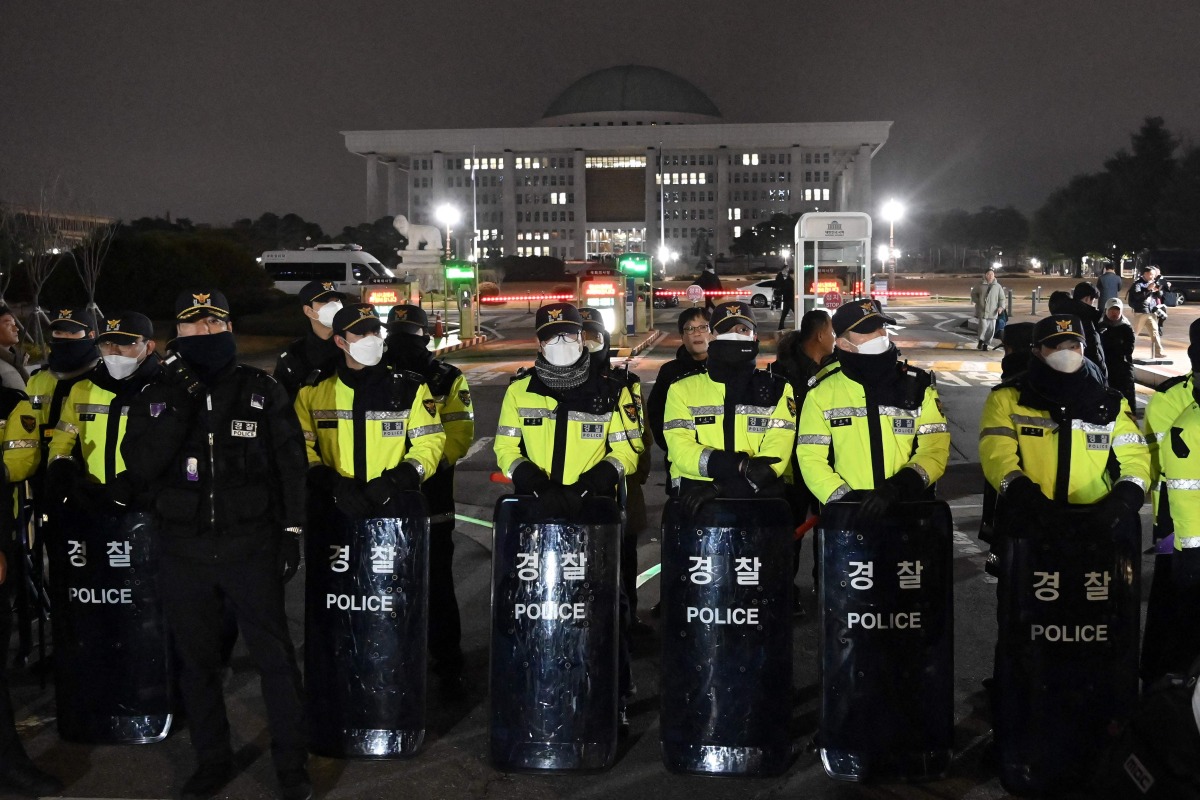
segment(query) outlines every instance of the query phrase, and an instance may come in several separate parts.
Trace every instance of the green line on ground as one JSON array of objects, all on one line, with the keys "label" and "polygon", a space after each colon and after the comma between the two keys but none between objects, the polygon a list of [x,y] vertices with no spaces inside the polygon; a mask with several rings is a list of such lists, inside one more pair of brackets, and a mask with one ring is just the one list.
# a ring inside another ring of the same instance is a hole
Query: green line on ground
[{"label": "green line on ground", "polygon": [[638,589],[661,572],[661,563],[655,565],[638,575],[636,582],[636,586]]},{"label": "green line on ground", "polygon": [[492,523],[487,521],[478,519],[464,515],[459,514],[455,514],[455,518],[459,521],[467,522],[490,529],[494,527]]}]

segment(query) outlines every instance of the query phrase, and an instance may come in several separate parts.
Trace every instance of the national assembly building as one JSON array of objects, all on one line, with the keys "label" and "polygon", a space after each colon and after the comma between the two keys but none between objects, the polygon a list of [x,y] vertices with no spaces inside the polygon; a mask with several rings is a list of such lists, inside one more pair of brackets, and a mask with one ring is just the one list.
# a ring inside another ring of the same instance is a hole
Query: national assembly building
[{"label": "national assembly building", "polygon": [[682,256],[679,268],[690,268],[698,255],[727,253],[734,238],[775,214],[814,211],[871,211],[871,160],[886,140],[892,122],[726,123],[712,99],[686,79],[656,68],[629,65],[604,69],[579,78],[552,102],[541,119],[530,127],[436,130],[343,131],[346,149],[365,158],[368,219],[403,213],[413,224],[440,225],[434,211],[444,204],[456,207],[463,217],[451,237],[460,255],[493,251],[524,256],[547,255],[571,261],[631,251],[659,253],[664,247]]}]

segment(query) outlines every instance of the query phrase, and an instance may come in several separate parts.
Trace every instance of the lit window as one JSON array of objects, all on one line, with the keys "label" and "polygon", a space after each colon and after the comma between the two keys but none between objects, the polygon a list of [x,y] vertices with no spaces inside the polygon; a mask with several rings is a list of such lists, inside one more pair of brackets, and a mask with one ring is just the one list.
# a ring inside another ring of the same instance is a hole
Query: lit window
[{"label": "lit window", "polygon": [[813,192],[812,189],[804,189],[804,197],[805,201],[812,201],[813,197],[812,196]]},{"label": "lit window", "polygon": [[739,238],[742,234],[742,230],[741,226],[734,226],[733,232],[734,238]]},{"label": "lit window", "polygon": [[741,209],[739,208],[732,209],[733,215],[732,219],[737,220],[741,220]]},{"label": "lit window", "polygon": [[822,199],[826,201],[830,200],[830,189],[826,188],[822,190]]}]

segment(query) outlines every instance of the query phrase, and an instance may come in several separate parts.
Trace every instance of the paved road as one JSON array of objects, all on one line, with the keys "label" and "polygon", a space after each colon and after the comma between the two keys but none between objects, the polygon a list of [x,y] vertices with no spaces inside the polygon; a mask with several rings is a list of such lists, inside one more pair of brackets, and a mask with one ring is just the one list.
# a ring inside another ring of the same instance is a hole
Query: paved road
[{"label": "paved road", "polygon": [[[994,630],[994,584],[983,571],[984,552],[977,541],[982,477],[977,457],[977,422],[987,388],[998,379],[1000,352],[951,349],[974,338],[954,331],[966,310],[903,310],[897,337],[910,361],[936,369],[952,431],[952,459],[939,491],[954,511],[955,649],[955,761],[947,779],[926,785],[857,786],[827,780],[816,756],[805,749],[817,724],[816,611],[812,598],[811,549],[806,547],[797,580],[809,616],[794,623],[795,688],[781,689],[780,702],[790,702],[797,759],[788,773],[777,779],[721,780],[671,775],[662,767],[658,750],[658,634],[636,640],[634,675],[639,692],[631,709],[632,729],[613,770],[597,775],[510,775],[494,772],[487,764],[486,691],[491,532],[486,525],[461,522],[456,533],[455,571],[463,620],[470,696],[453,703],[430,697],[427,743],[417,758],[402,762],[341,761],[313,758],[312,771],[319,793],[330,798],[606,798],[616,796],[716,800],[729,797],[898,798],[960,798],[982,800],[1007,796],[979,757],[989,739],[990,720],[980,681],[990,673]],[[29,671],[17,671],[15,692],[20,723],[34,758],[69,780],[68,796],[83,798],[163,798],[177,792],[193,764],[186,731],[155,745],[121,748],[80,746],[61,742],[54,733],[53,690],[41,690]],[[512,371],[529,362],[531,322],[514,318],[494,320],[510,345],[481,354],[467,349],[451,356],[470,376],[476,404],[479,440],[458,470],[459,513],[485,522],[506,487],[492,479],[495,466],[491,445],[501,397]],[[264,713],[246,652],[238,650],[227,688],[235,745],[244,769],[224,796],[249,800],[274,796]],[[647,383],[678,346],[678,336],[668,337],[630,363]],[[303,644],[302,574],[287,587],[293,639]],[[650,520],[658,520],[664,499],[662,460],[658,457],[646,488]],[[644,571],[658,562],[658,536],[653,529],[641,533],[638,568]],[[657,629],[658,621],[646,612],[658,600],[658,579],[651,579],[638,591],[642,617]],[[761,311],[764,323],[775,316]]]}]

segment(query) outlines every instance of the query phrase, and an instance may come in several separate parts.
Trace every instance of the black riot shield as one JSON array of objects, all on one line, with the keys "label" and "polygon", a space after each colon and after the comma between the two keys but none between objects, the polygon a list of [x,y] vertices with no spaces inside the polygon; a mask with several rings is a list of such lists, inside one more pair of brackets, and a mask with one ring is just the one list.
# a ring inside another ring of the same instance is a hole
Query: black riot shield
[{"label": "black riot shield", "polygon": [[1073,507],[1053,520],[1018,518],[1002,505],[997,526],[1000,560],[998,595],[999,638],[996,653],[994,711],[995,737],[1002,785],[1011,793],[1038,794],[1074,790],[1089,785],[1105,746],[1111,721],[1128,719],[1138,696],[1138,658],[1140,599],[1140,520],[1135,512],[1104,524],[1089,507]]},{"label": "black riot shield", "polygon": [[500,770],[592,770],[610,767],[615,757],[617,741],[618,686],[618,598],[621,514],[613,499],[588,498],[578,519],[569,523],[540,516],[540,503],[533,497],[507,496],[498,501],[494,519],[490,688],[490,753],[493,764]]},{"label": "black riot shield", "polygon": [[934,779],[949,767],[953,741],[952,519],[947,503],[937,501],[902,503],[892,516],[869,525],[858,522],[858,502],[837,502],[824,506],[820,521],[820,653],[822,696],[819,741],[823,763],[828,776],[843,780]]},{"label": "black riot shield", "polygon": [[120,510],[116,505],[105,509],[77,506],[73,500],[53,515],[47,544],[52,572],[54,669],[58,732],[64,740],[93,744],[140,744],[160,741],[168,735],[172,724],[171,659],[162,606],[158,590],[157,537],[152,513]]},{"label": "black riot shield", "polygon": [[421,747],[425,730],[426,671],[427,659],[429,518],[426,501],[420,492],[410,491],[393,500],[396,517],[352,520],[328,504],[310,504],[310,526],[307,538],[305,682],[311,752],[328,757],[395,758],[411,756]]},{"label": "black riot shield", "polygon": [[758,776],[779,774],[787,769],[792,753],[789,731],[792,683],[792,614],[793,532],[789,505],[782,499],[720,499],[705,504],[695,520],[682,520],[678,501],[669,502],[664,512],[662,531],[662,603],[664,620],[660,725],[664,764],[673,772]]}]

